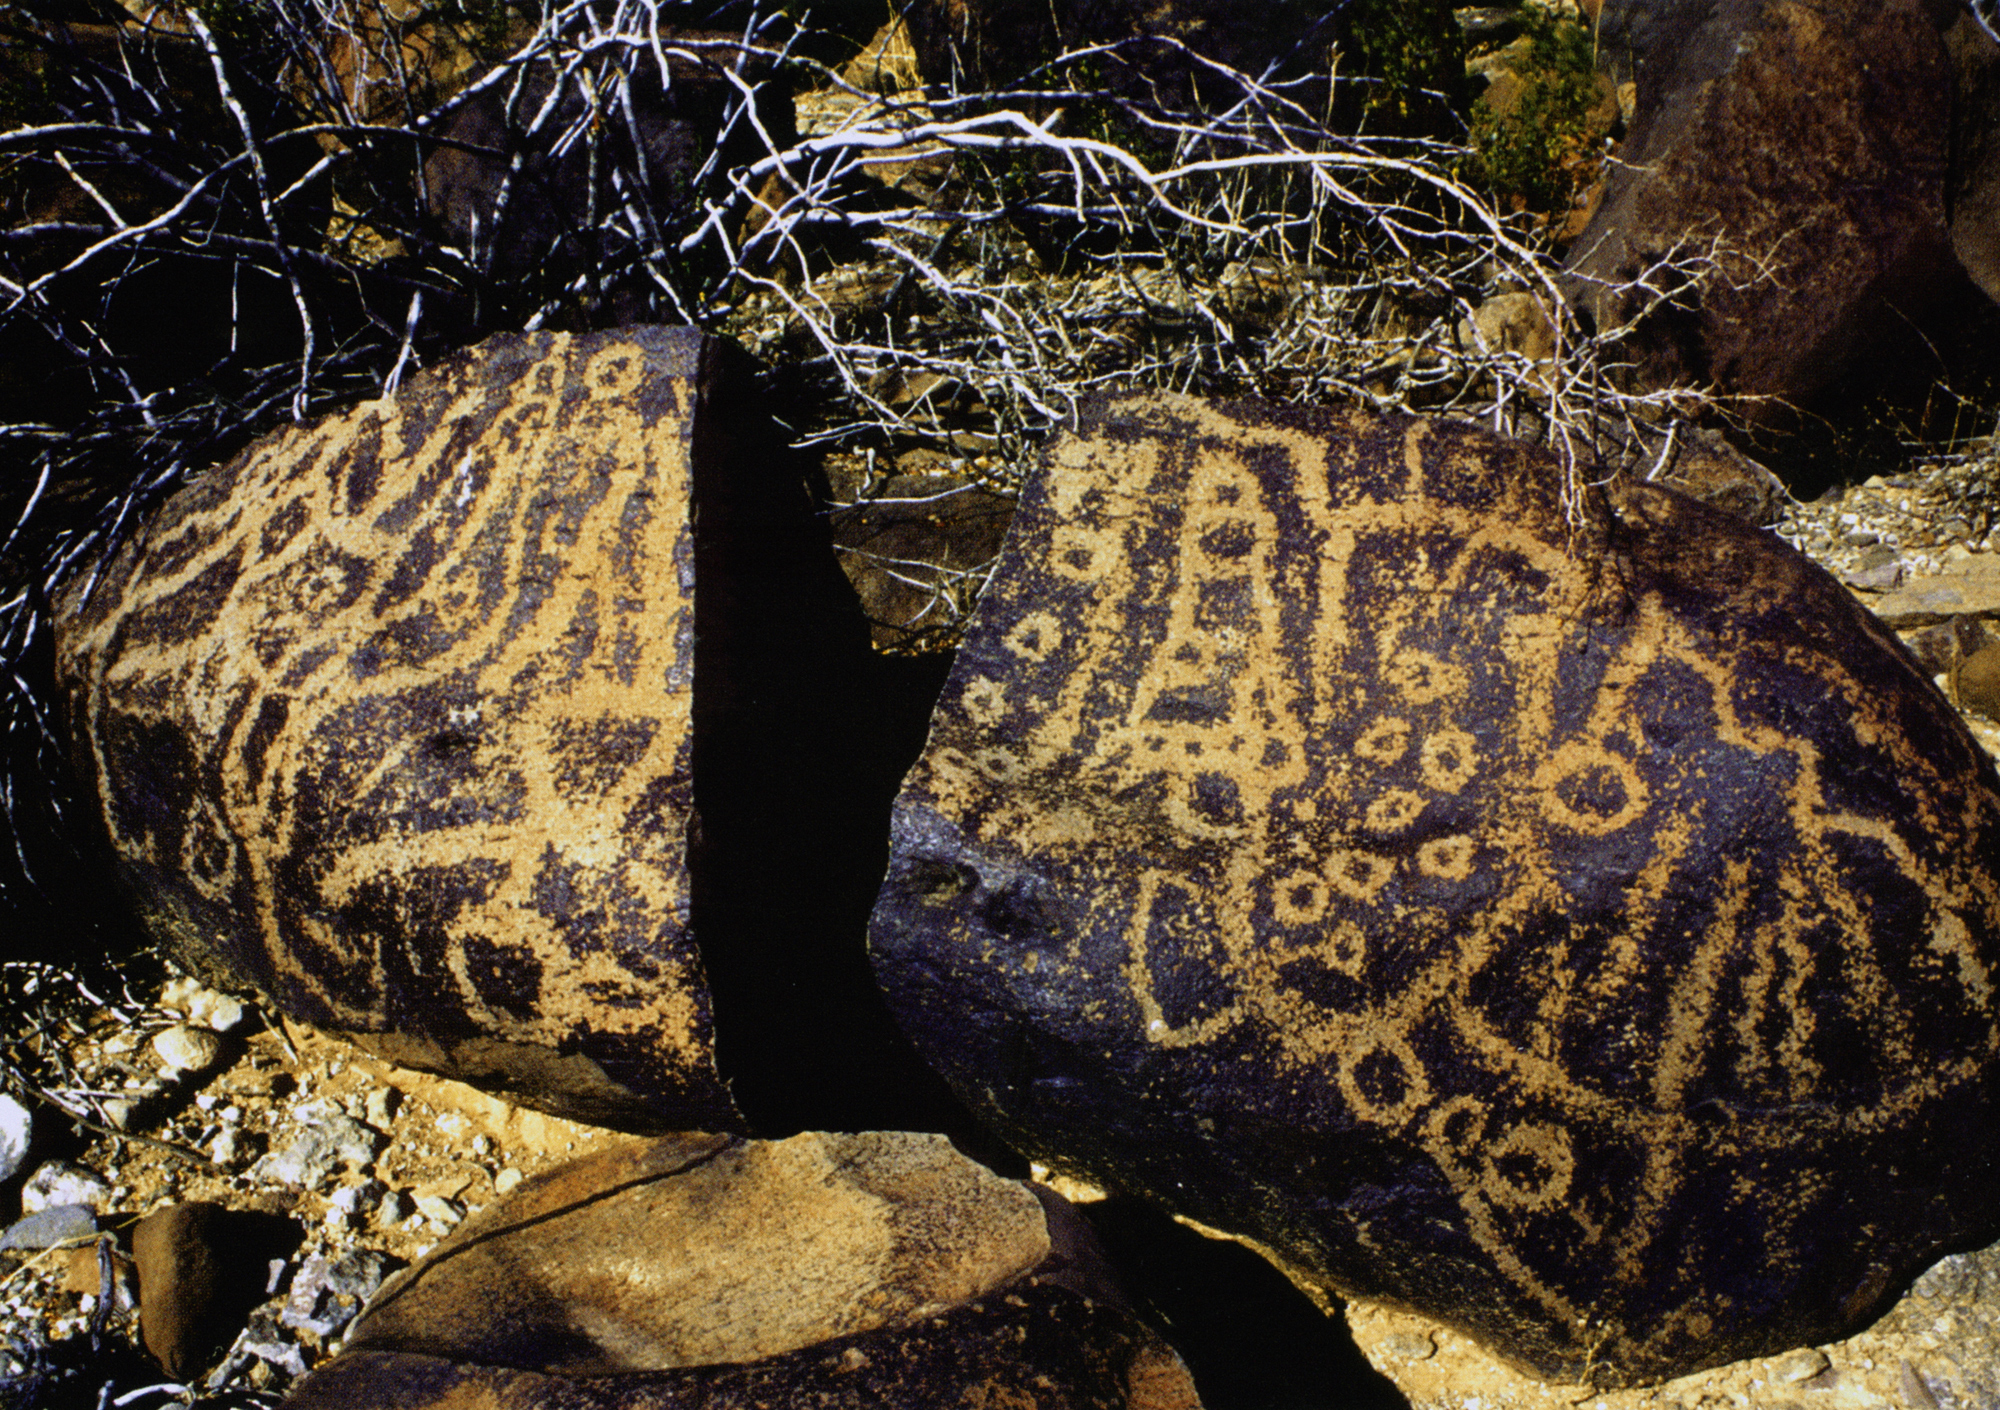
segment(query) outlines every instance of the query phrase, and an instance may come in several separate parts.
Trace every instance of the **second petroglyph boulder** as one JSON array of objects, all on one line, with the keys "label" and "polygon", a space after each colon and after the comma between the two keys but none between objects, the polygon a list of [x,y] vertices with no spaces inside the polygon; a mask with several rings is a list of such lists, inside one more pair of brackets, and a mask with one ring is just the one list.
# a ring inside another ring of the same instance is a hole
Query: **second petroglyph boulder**
[{"label": "second petroglyph boulder", "polygon": [[1823,572],[1746,525],[1655,487],[1579,488],[1548,455],[1456,424],[1155,397],[1110,403],[1051,452],[1021,511],[896,809],[891,866],[870,933],[877,970],[904,1024],[957,1089],[1027,1153],[1261,1244],[1304,1277],[1436,1315],[1549,1380],[1641,1381],[1839,1335],[1943,1250],[1996,1232],[2000,788],[1950,706],[1882,627]]}]

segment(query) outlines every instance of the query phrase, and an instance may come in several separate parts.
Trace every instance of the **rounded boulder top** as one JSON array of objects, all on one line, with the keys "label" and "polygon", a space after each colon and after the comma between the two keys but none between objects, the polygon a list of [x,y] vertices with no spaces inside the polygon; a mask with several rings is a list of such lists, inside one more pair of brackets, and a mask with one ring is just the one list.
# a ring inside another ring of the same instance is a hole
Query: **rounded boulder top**
[{"label": "rounded boulder top", "polygon": [[1833,580],[1770,537],[1665,489],[1585,484],[1550,453],[1452,422],[1148,395],[1099,404],[1052,450],[1026,498],[894,814],[891,864],[870,931],[875,967],[901,1022],[964,1098],[1038,1159],[1257,1243],[1299,1277],[1431,1313],[1545,1379],[1637,1383],[1833,1335],[1865,1318],[1938,1253],[2000,1232],[2000,1042],[1992,974],[2000,946],[2000,783],[1948,704],[1897,643]]}]

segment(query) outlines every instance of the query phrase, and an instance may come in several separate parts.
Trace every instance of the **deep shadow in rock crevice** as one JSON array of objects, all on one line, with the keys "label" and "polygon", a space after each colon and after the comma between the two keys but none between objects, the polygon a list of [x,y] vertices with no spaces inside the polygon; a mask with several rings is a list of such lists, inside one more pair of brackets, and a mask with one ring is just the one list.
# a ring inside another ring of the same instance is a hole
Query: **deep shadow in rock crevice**
[{"label": "deep shadow in rock crevice", "polygon": [[752,1134],[777,1138],[807,1129],[943,1131],[980,1158],[1009,1163],[902,1036],[876,986],[866,951],[867,920],[886,864],[890,802],[921,748],[948,659],[878,657],[800,463],[760,404],[752,379],[733,368],[711,382],[696,429],[694,772],[697,830],[692,846],[693,922],[709,980],[720,1068]]},{"label": "deep shadow in rock crevice", "polygon": [[1116,1197],[1078,1207],[1101,1241],[1135,1307],[1175,1346],[1193,1374],[1205,1410],[1410,1410],[1404,1395],[1366,1361],[1341,1319],[1326,1316],[1273,1266],[1245,1246],[1204,1236],[1136,1198]]}]

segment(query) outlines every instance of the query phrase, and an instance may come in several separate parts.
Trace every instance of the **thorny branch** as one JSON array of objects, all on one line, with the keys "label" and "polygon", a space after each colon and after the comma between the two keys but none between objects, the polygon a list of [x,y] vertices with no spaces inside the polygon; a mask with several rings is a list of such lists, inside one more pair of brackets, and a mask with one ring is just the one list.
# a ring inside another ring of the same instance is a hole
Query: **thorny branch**
[{"label": "thorny branch", "polygon": [[[59,22],[0,6],[0,538],[0,719],[10,762],[0,778],[0,902],[82,933],[93,927],[57,879],[90,865],[78,850],[89,805],[68,790],[47,662],[52,598],[64,582],[87,582],[153,502],[266,429],[393,389],[423,365],[497,330],[685,321],[737,338],[806,385],[794,427],[848,501],[882,493],[885,468],[922,464],[1010,493],[1041,442],[1091,394],[1136,387],[1364,404],[1473,418],[1559,447],[1577,485],[1657,459],[1689,420],[1728,411],[1700,391],[1634,392],[1624,363],[1632,326],[1583,328],[1543,236],[1464,180],[1466,150],[1454,141],[1337,132],[1308,90],[1166,45],[1156,52],[1199,71],[1205,107],[1188,111],[1102,83],[1103,45],[1054,58],[1016,92],[960,94],[922,86],[896,37],[842,70],[821,63],[810,31],[749,1],[545,0],[536,8],[469,0],[414,7],[373,0],[194,0],[122,9],[107,3],[92,24]],[[1643,272],[1625,293],[1636,313],[1685,300],[1723,270],[1714,250],[1690,245]],[[932,640],[948,640],[984,573],[896,561],[893,572],[933,583]],[[1526,309],[1504,328],[1487,311],[1505,293]]]}]

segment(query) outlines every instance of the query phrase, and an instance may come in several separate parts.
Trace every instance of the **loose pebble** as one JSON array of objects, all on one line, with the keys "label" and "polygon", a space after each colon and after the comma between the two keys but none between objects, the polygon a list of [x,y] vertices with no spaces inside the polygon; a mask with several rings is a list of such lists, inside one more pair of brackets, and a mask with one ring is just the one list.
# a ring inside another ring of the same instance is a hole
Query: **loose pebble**
[{"label": "loose pebble", "polygon": [[61,1205],[83,1205],[102,1213],[107,1209],[111,1196],[111,1184],[95,1172],[70,1162],[50,1161],[39,1167],[26,1183],[21,1193],[21,1207],[24,1213],[31,1213]]},{"label": "loose pebble", "polygon": [[460,1201],[440,1195],[428,1194],[416,1197],[415,1204],[418,1212],[442,1229],[449,1229],[462,1220],[465,1213],[465,1207]]},{"label": "loose pebble", "polygon": [[222,1056],[223,1044],[220,1035],[207,1029],[187,1024],[177,1024],[156,1034],[151,1043],[153,1052],[166,1067],[177,1072],[204,1072],[214,1066]]},{"label": "loose pebble", "polygon": [[180,1014],[193,1023],[219,1033],[228,1033],[242,1025],[246,1016],[245,1007],[240,1000],[208,988],[190,978],[179,978],[170,982],[162,992],[159,1002],[163,1009]]},{"label": "loose pebble", "polygon": [[1826,1353],[1815,1348],[1802,1348],[1787,1355],[1778,1361],[1774,1368],[1774,1374],[1781,1381],[1794,1384],[1808,1380],[1824,1372],[1831,1365]]},{"label": "loose pebble", "polygon": [[393,1122],[396,1111],[401,1102],[402,1094],[392,1086],[378,1086],[368,1092],[364,1105],[364,1117],[367,1123],[380,1129],[387,1130]]}]

